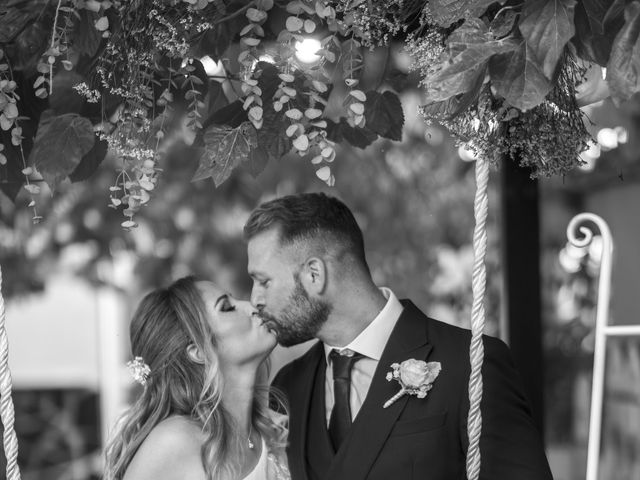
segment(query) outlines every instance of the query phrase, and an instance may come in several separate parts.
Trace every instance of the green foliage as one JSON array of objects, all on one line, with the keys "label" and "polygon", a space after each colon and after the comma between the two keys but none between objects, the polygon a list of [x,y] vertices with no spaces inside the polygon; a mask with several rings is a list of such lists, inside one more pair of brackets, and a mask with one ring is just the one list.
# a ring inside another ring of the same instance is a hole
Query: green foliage
[{"label": "green foliage", "polygon": [[43,115],[29,160],[41,174],[53,191],[64,180],[76,170],[85,155],[94,148],[95,138],[91,121],[71,112],[57,116]]},{"label": "green foliage", "polygon": [[215,185],[218,186],[228,179],[233,169],[249,158],[251,150],[257,148],[258,140],[255,128],[248,122],[244,122],[239,126],[235,128],[213,125],[204,132],[205,151],[200,159],[200,163],[192,181],[205,179],[211,177],[214,181]]},{"label": "green foliage", "polygon": [[[405,116],[390,78],[393,72],[380,71],[379,82],[366,78],[367,49],[388,49],[392,39],[404,41],[421,75],[426,101],[420,112],[429,121],[441,122],[479,153],[497,162],[499,155],[523,152],[523,141],[508,133],[525,118],[529,145],[549,145],[549,131],[543,120],[553,117],[556,131],[577,139],[550,160],[532,154],[520,160],[536,174],[564,173],[580,162],[577,156],[588,140],[575,97],[588,61],[607,67],[607,82],[615,101],[622,102],[638,92],[640,0],[549,0],[483,1],[453,0],[368,2],[345,0],[292,0],[275,4],[273,0],[154,0],[144,1],[11,0],[0,5],[0,128],[4,131],[0,159],[0,189],[13,200],[22,186],[31,194],[33,207],[40,198],[34,185],[43,182],[56,191],[65,180],[81,181],[89,177],[108,153],[119,161],[109,193],[111,205],[124,211],[126,229],[135,225],[133,217],[150,199],[161,172],[164,152],[180,141],[201,149],[199,166],[192,162],[196,180],[211,177],[217,186],[244,165],[256,176],[271,162],[289,153],[308,159],[320,179],[333,186],[337,141],[364,148],[380,137],[399,140]],[[321,42],[314,61],[298,59],[297,50],[309,37]],[[207,73],[203,62],[216,61],[216,73]],[[238,141],[213,145],[223,131],[222,138]],[[53,119],[42,119],[43,112],[53,112]]]},{"label": "green foliage", "polygon": [[629,98],[640,90],[640,2],[634,2],[625,7],[625,23],[615,38],[607,67],[609,72],[608,81],[614,98],[621,101]]},{"label": "green foliage", "polygon": [[[533,176],[565,173],[580,163],[579,154],[590,140],[576,100],[576,87],[585,81],[584,75],[590,61],[607,67],[607,81],[611,94],[617,102],[627,99],[640,89],[637,72],[640,56],[638,42],[638,1],[564,0],[527,0],[518,2],[431,2],[421,11],[419,25],[409,36],[409,51],[414,57],[414,68],[423,74],[422,83],[427,91],[427,103],[420,111],[428,121],[443,121],[451,127],[451,132],[482,156],[497,162],[506,153],[530,168]],[[566,137],[572,138],[571,148],[548,149],[549,145],[561,146]],[[510,132],[526,127],[527,131],[515,136]],[[544,151],[545,155],[524,154],[536,150]],[[554,131],[546,122],[552,116]],[[527,136],[526,146],[517,137]]]}]

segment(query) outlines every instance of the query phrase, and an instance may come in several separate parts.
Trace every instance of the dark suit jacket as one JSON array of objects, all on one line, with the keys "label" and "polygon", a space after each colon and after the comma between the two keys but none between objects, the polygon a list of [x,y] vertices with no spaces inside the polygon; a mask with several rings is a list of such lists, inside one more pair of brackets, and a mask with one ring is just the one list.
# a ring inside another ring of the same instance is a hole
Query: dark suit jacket
[{"label": "dark suit jacket", "polygon": [[[366,398],[352,426],[349,436],[336,454],[326,480],[402,480],[406,479],[437,480],[466,479],[465,459],[468,442],[467,429],[470,332],[429,318],[409,301],[403,301],[404,309],[387,343]],[[539,433],[534,424],[508,349],[501,340],[484,336],[482,420],[480,479],[485,480],[547,480],[552,478]],[[288,451],[289,465],[293,480],[308,480],[305,458],[309,407],[315,371],[324,354],[322,343],[318,342],[305,354],[282,368],[272,384],[284,393],[289,402],[290,430]],[[392,363],[411,359],[441,362],[442,370],[425,399],[406,395],[385,410],[382,404],[398,391],[399,384],[384,379]]]}]

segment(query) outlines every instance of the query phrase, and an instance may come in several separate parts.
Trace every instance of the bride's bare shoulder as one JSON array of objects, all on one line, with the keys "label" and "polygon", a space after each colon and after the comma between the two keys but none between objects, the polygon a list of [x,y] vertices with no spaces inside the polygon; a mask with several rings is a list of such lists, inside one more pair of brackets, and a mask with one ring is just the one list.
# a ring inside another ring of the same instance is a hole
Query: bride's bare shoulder
[{"label": "bride's bare shoulder", "polygon": [[179,416],[173,416],[164,420],[153,428],[136,453],[129,466],[123,480],[178,480],[204,480],[205,475],[201,460],[200,452],[204,438],[201,429],[197,423],[185,417]]}]

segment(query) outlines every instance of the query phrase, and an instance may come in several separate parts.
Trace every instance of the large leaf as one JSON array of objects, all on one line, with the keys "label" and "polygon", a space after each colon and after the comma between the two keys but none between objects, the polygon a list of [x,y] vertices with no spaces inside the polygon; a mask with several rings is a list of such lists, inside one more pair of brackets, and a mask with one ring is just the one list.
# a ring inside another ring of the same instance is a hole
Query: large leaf
[{"label": "large leaf", "polygon": [[378,138],[377,134],[366,127],[363,128],[350,126],[345,118],[341,117],[338,123],[328,120],[327,133],[327,138],[337,143],[343,142],[345,140],[353,146],[363,149],[370,145],[374,141]]},{"label": "large leaf", "polygon": [[449,56],[452,58],[473,45],[482,45],[495,39],[494,36],[489,30],[486,24],[479,18],[469,18],[449,35],[447,39],[447,45]]},{"label": "large leaf", "polygon": [[420,114],[424,117],[441,122],[445,120],[449,120],[457,116],[476,103],[484,85],[484,80],[488,67],[486,67],[479,71],[471,88],[464,94],[452,97],[446,100],[434,102],[420,106]]},{"label": "large leaf", "polygon": [[575,19],[576,34],[572,41],[576,48],[579,56],[589,61],[603,66],[607,64],[615,36],[624,23],[624,10],[625,0],[582,0],[576,4]]},{"label": "large leaf", "polygon": [[243,108],[243,101],[237,100],[229,104],[214,112],[207,118],[203,124],[203,128],[213,125],[226,125],[234,128],[237,127],[244,122],[248,121],[247,113]]},{"label": "large leaf", "polygon": [[505,0],[430,0],[428,3],[431,12],[436,23],[443,27],[448,27],[459,20],[471,17],[479,17],[486,11],[487,7],[494,3],[504,4]]},{"label": "large leaf", "polygon": [[365,110],[366,126],[372,131],[383,137],[398,141],[402,140],[402,128],[404,124],[404,115],[400,101],[397,95],[389,90],[382,93],[374,91],[369,91],[366,93]]},{"label": "large leaf", "polygon": [[257,132],[257,148],[252,148],[249,155],[248,170],[255,177],[259,175],[265,168],[269,160],[278,160],[290,151],[292,146],[291,140],[285,133],[286,128],[290,125],[285,116],[277,114],[269,105],[264,110],[262,127]]},{"label": "large leaf", "polygon": [[261,61],[256,64],[255,72],[258,82],[258,86],[262,92],[261,96],[263,103],[271,101],[281,81],[278,75],[280,72],[278,68],[267,62]]},{"label": "large leaf", "polygon": [[523,111],[530,109],[542,103],[552,87],[551,83],[546,77],[527,44],[523,41],[518,50],[494,56],[489,62],[489,69],[492,87],[496,89],[496,94],[506,99],[509,104]]},{"label": "large leaf", "polygon": [[101,32],[94,26],[99,17],[98,13],[85,9],[78,10],[78,17],[75,28],[73,46],[79,53],[92,57],[97,53],[102,41]]},{"label": "large leaf", "polygon": [[199,167],[191,181],[195,181],[212,177],[216,187],[229,178],[232,171],[248,158],[252,149],[257,147],[257,132],[249,122],[245,122],[235,128],[213,125],[207,129],[204,135],[205,151],[201,157]]},{"label": "large leaf", "polygon": [[423,80],[426,87],[426,98],[429,103],[445,100],[455,95],[466,92],[473,88],[478,75],[485,67],[487,62],[492,56],[516,50],[519,44],[512,39],[504,39],[470,44],[433,75]]},{"label": "large leaf", "polygon": [[53,190],[76,169],[85,155],[91,150],[95,142],[95,136],[91,122],[87,119],[76,114],[69,113],[53,117],[45,116],[39,127],[31,154],[30,160],[41,174],[48,185]]},{"label": "large leaf", "polygon": [[574,16],[576,0],[532,0],[525,2],[519,27],[530,50],[542,67],[542,71],[548,79],[552,79],[559,60],[567,43],[575,35]]},{"label": "large leaf", "polygon": [[270,107],[264,109],[262,128],[257,132],[258,144],[265,149],[269,159],[278,160],[290,151],[292,146],[291,140],[285,133],[286,129],[289,125],[289,121],[284,116],[277,113]]},{"label": "large leaf", "polygon": [[0,44],[11,42],[24,27],[38,17],[40,11],[43,7],[44,0],[32,1],[34,0],[7,0],[0,2]]},{"label": "large leaf", "polygon": [[447,118],[451,118],[457,111],[460,103],[457,97],[450,97],[449,99],[441,101],[432,102],[419,107],[420,114],[424,117],[438,121],[446,120]]},{"label": "large leaf", "polygon": [[615,39],[611,52],[611,56],[607,65],[607,79],[613,99],[619,102],[627,99],[640,90],[640,1],[636,0],[625,7],[625,23]]},{"label": "large leaf", "polygon": [[42,54],[48,47],[51,35],[51,28],[50,19],[43,15],[44,18],[39,18],[35,19],[20,30],[12,42],[6,46],[6,53],[11,59],[11,65],[14,72],[19,71],[24,72],[26,77],[30,78],[36,74],[36,67],[41,58]]},{"label": "large leaf", "polygon": [[108,147],[108,143],[104,140],[96,138],[93,147],[83,156],[81,161],[78,165],[69,175],[70,180],[73,182],[78,182],[86,180],[93,175],[107,155]]}]

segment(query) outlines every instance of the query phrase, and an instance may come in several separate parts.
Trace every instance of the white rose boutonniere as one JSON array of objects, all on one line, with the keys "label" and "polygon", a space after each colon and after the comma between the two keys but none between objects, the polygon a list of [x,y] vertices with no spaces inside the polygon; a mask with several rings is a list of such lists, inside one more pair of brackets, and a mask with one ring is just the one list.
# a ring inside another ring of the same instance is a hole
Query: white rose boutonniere
[{"label": "white rose boutonniere", "polygon": [[421,399],[426,397],[427,393],[432,387],[434,382],[441,370],[441,366],[440,362],[425,362],[420,360],[411,359],[398,363],[391,364],[392,371],[388,372],[386,376],[387,381],[397,380],[401,387],[400,391],[387,401],[382,407],[386,409],[405,394],[414,395]]}]

